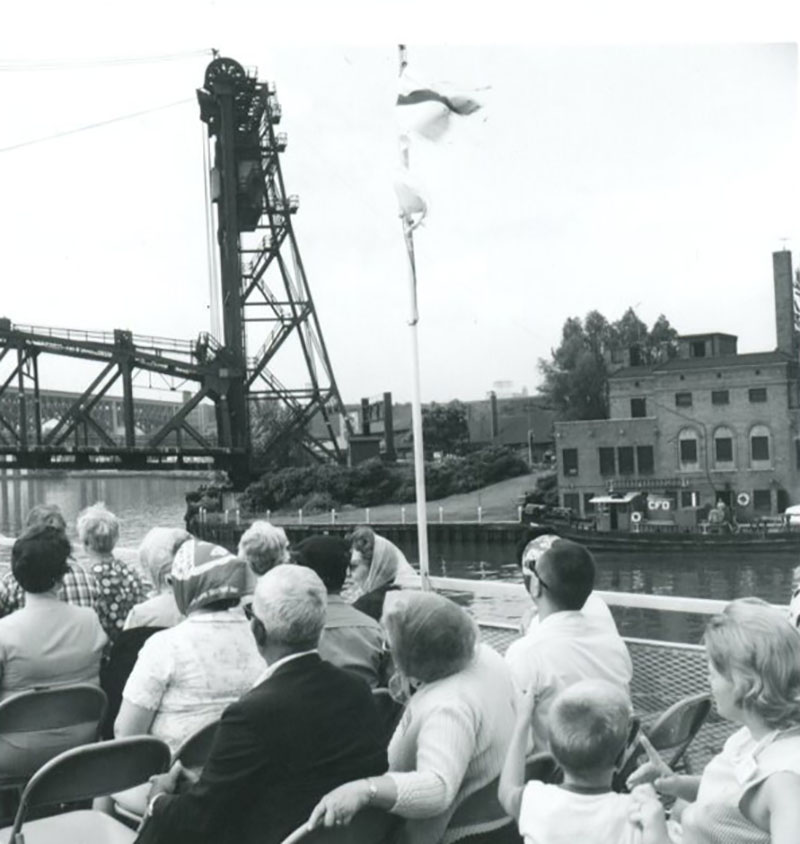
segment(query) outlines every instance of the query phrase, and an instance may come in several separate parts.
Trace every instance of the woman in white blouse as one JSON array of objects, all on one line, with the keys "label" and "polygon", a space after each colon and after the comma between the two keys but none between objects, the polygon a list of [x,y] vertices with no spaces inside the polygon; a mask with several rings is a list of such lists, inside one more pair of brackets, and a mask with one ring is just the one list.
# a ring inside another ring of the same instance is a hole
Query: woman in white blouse
[{"label": "woman in white blouse", "polygon": [[178,609],[186,618],[175,626],[152,635],[143,646],[123,691],[123,701],[115,723],[115,737],[149,734],[164,740],[174,752],[188,736],[206,724],[219,718],[224,709],[251,688],[264,669],[247,620],[239,604],[246,587],[246,564],[224,548],[191,538],[176,553],[171,572],[172,584]]},{"label": "woman in white blouse", "polygon": [[660,793],[681,799],[672,810],[674,830],[668,830],[662,807],[649,784],[633,791],[642,804],[636,818],[644,828],[644,840],[652,844],[670,844],[671,837],[680,835],[684,844],[797,844],[800,825],[800,635],[782,613],[757,598],[733,600],[721,614],[710,619],[704,639],[709,660],[709,677],[712,695],[720,716],[741,726],[728,740],[720,753],[709,762],[701,777],[674,774],[651,750],[651,760],[632,775],[629,783],[651,781]]}]

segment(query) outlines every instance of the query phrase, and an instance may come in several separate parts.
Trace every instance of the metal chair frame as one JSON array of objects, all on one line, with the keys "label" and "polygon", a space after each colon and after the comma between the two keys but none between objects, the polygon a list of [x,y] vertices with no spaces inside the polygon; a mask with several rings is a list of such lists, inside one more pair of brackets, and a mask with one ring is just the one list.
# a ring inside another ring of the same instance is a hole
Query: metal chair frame
[{"label": "metal chair frame", "polygon": [[[19,735],[44,736],[51,731],[87,725],[87,736],[90,742],[98,741],[100,728],[107,706],[107,697],[99,686],[87,683],[60,686],[42,687],[22,692],[0,702],[0,736]],[[75,741],[53,741],[54,747],[43,746],[38,750],[34,747],[31,751],[31,765],[16,776],[0,776],[0,791],[13,790],[21,792],[28,780],[42,765],[62,752],[86,743],[79,738]]]},{"label": "metal chair frame", "polygon": [[[49,761],[32,776],[24,789],[8,841],[12,844],[24,844],[23,827],[30,808],[67,803],[72,803],[94,799],[146,782],[153,775],[163,773],[168,767],[170,756],[169,749],[165,743],[150,736],[140,736],[86,745],[65,751]],[[53,823],[53,818],[44,818],[42,823]]]}]

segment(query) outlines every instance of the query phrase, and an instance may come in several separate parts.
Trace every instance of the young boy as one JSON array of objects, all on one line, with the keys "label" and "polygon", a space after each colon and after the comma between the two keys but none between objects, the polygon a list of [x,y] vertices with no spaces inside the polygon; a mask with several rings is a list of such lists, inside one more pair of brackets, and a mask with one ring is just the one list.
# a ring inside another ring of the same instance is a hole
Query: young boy
[{"label": "young boy", "polygon": [[499,799],[508,814],[515,819],[526,844],[625,844],[638,844],[642,839],[641,829],[629,820],[628,815],[635,808],[631,795],[616,794],[610,789],[615,763],[626,742],[630,726],[631,705],[627,695],[611,683],[599,680],[587,680],[573,684],[556,696],[549,713],[549,733],[551,753],[564,771],[564,782],[557,786],[533,780],[525,783],[525,753],[531,713],[535,701],[526,698],[518,713],[514,733],[500,778]]}]

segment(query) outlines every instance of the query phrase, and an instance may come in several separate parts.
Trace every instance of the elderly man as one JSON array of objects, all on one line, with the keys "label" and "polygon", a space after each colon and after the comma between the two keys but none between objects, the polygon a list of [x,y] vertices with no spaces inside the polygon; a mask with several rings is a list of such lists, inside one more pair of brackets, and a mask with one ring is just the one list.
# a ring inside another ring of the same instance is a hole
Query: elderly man
[{"label": "elderly man", "polygon": [[632,675],[632,662],[605,602],[592,593],[595,577],[595,560],[587,549],[580,544],[545,534],[528,543],[522,557],[523,579],[538,611],[524,637],[511,645],[506,656],[516,686],[520,692],[531,691],[535,697],[532,725],[533,751],[548,751],[547,716],[552,701],[561,690],[581,680],[598,679],[609,681],[627,693]]},{"label": "elderly man", "polygon": [[324,583],[328,593],[328,610],[324,633],[320,642],[320,653],[323,658],[362,677],[373,688],[384,684],[386,670],[384,648],[384,633],[378,621],[345,602],[340,594],[346,579],[350,564],[350,548],[342,538],[326,535],[309,536],[294,548],[296,562],[315,571]]},{"label": "elderly man", "polygon": [[139,844],[276,844],[307,819],[318,800],[332,788],[351,779],[381,774],[387,769],[386,752],[380,745],[378,715],[368,688],[359,679],[321,659],[317,649],[325,621],[326,591],[318,576],[305,567],[281,565],[260,577],[254,594],[252,632],[268,668],[253,689],[224,711],[209,757],[199,781],[183,794],[174,794],[181,768],[154,779],[146,822],[139,836]]}]

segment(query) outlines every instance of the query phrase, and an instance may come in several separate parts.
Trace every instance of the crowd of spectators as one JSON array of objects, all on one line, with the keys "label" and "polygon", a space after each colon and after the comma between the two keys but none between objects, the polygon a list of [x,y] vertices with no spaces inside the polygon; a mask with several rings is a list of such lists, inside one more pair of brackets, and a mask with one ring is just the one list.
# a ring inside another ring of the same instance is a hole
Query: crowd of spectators
[{"label": "crowd of spectators", "polygon": [[[613,775],[632,738],[631,659],[607,605],[593,592],[597,565],[588,549],[541,529],[520,547],[521,572],[533,609],[504,658],[481,640],[475,621],[462,607],[440,594],[399,588],[414,572],[397,546],[365,527],[346,538],[317,534],[291,546],[283,529],[258,520],[244,532],[235,553],[174,528],[154,527],[141,543],[138,568],[115,557],[120,522],[102,503],[81,512],[76,525],[85,564],[75,561],[59,508],[36,507],[11,552],[11,571],[0,580],[0,701],[25,690],[87,682],[104,686],[110,704],[105,737],[155,735],[174,752],[200,728],[217,723],[214,740],[199,779],[179,765],[134,792],[116,795],[112,805],[143,817],[138,844],[279,844],[297,827],[349,825],[370,810],[387,819],[381,835],[400,844],[555,844],[574,841],[624,844],[797,842],[800,814],[800,632],[782,613],[756,599],[737,600],[710,621],[705,636],[711,692],[720,716],[741,726],[699,777],[674,774],[647,744],[648,760],[621,790]],[[546,755],[560,771],[560,782],[526,781],[526,761]],[[391,735],[386,735],[380,705],[388,688],[397,708]],[[667,818],[658,795],[679,799]]]}]

